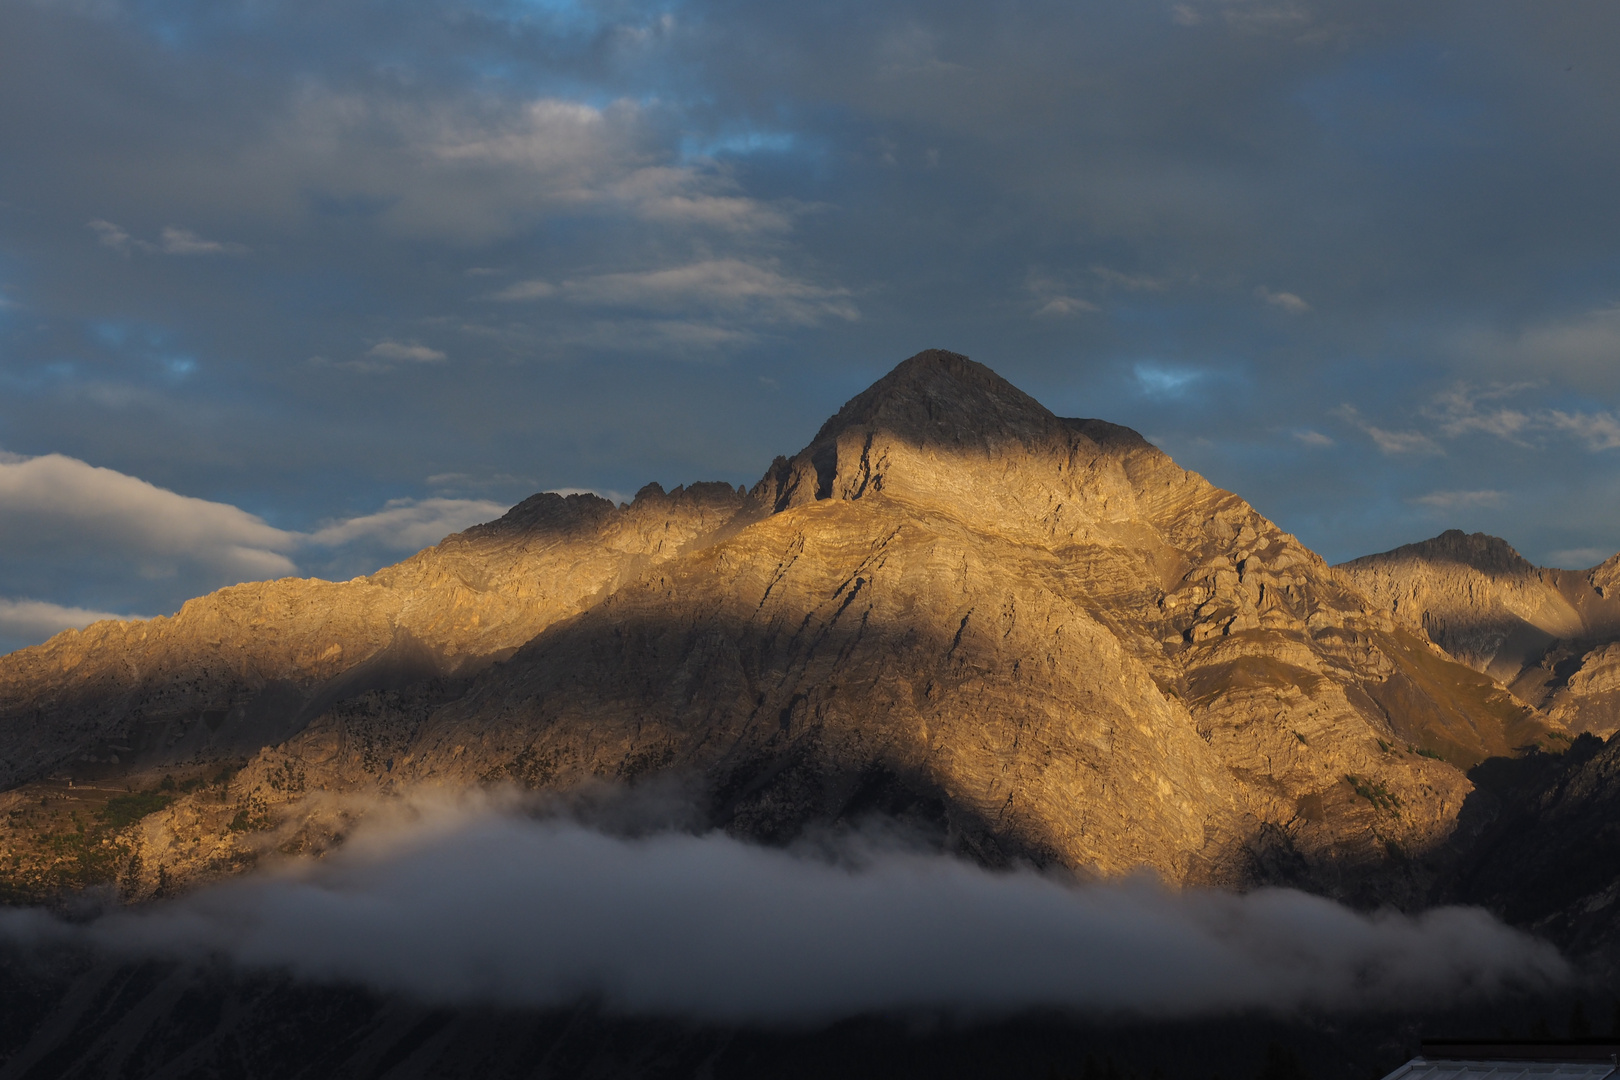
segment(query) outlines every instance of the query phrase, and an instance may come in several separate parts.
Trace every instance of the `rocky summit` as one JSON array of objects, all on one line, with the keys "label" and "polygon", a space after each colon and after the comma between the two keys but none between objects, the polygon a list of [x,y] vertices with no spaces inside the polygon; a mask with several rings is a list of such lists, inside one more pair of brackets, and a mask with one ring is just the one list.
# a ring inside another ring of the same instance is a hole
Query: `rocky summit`
[{"label": "rocky summit", "polygon": [[[644,488],[630,504],[544,493],[375,575],[342,583],[294,579],[229,587],[150,622],[104,622],[0,659],[0,766],[10,889],[20,897],[105,880],[137,899],[230,873],[272,846],[291,852],[338,842],[357,795],[494,784],[566,792],[597,782],[682,784],[710,825],[771,844],[883,815],[987,864],[1026,860],[1098,876],[1148,868],[1172,883],[1289,883],[1360,901],[1420,902],[1437,873],[1421,869],[1450,850],[1480,762],[1566,747],[1570,728],[1604,729],[1503,684],[1530,631],[1571,641],[1608,621],[1610,577],[1601,567],[1578,580],[1531,568],[1505,547],[1446,534],[1444,557],[1408,549],[1334,569],[1235,495],[1214,487],[1123,426],[1057,416],[982,365],[947,351],[911,357],[831,417],[805,449],[774,461],[751,491],[716,483]],[[1458,599],[1488,578],[1498,599],[1473,607]]]}]

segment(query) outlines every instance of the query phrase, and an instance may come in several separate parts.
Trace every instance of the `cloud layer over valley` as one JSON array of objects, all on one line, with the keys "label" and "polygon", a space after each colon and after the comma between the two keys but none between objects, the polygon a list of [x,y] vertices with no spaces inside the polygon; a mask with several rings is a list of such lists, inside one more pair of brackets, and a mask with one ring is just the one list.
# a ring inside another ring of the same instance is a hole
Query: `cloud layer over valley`
[{"label": "cloud layer over valley", "polygon": [[750,846],[720,834],[609,835],[571,820],[529,817],[483,803],[392,805],[324,860],[287,860],[255,875],[141,909],[107,914],[81,928],[29,909],[0,912],[0,932],[20,942],[73,941],[131,956],[223,956],[250,968],[285,969],[302,978],[354,982],[439,1003],[544,1006],[593,995],[615,1010],[725,1021],[811,1023],[867,1011],[943,1008],[983,1014],[1047,1007],[1171,1017],[1267,1011],[1285,1014],[1395,1008],[1472,1000],[1505,988],[1548,988],[1570,976],[1555,950],[1472,909],[1436,909],[1420,915],[1360,914],[1318,897],[1272,888],[1243,896],[1197,890],[1173,893],[1146,879],[1083,886],[1024,870],[1002,873],[872,840],[791,851]]}]

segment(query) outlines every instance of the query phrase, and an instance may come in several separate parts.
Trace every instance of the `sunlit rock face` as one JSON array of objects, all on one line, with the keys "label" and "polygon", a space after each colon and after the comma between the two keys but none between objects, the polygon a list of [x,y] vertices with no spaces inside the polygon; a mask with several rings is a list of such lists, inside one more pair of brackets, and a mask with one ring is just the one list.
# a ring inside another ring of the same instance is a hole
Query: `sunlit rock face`
[{"label": "sunlit rock face", "polygon": [[584,610],[640,571],[673,557],[694,539],[723,529],[748,503],[741,493],[723,484],[701,484],[669,494],[651,484],[627,511],[593,495],[536,494],[494,522],[467,530],[374,575],[342,583],[300,579],[238,585],[190,602],[175,616],[142,622],[102,622],[0,659],[0,783],[10,786],[52,771],[89,778],[138,767],[249,753],[288,737],[331,702],[376,689],[395,689],[437,676],[466,675],[510,654],[547,626]]},{"label": "sunlit rock face", "polygon": [[1145,867],[1174,882],[1288,882],[1365,898],[1447,835],[1471,786],[1460,769],[1558,730],[1486,676],[1447,657],[1406,620],[1235,497],[1183,469],[1132,431],[1100,421],[1058,418],[979,363],[933,350],[911,358],[839,411],[802,452],[776,461],[748,494],[717,483],[644,491],[626,508],[587,496],[542,495],[373,577],[342,584],[291,580],[223,590],[149,624],[99,624],[0,660],[0,768],[9,786],[56,774],[149,776],[248,756],[245,769],[130,826],[126,895],[230,869],[267,844],[314,847],[343,832],[341,794],[434,784],[570,789],[591,781],[678,777],[711,823],[770,843],[884,814],[990,864],[1025,858],[1107,876]]},{"label": "sunlit rock face", "polygon": [[1607,736],[1620,726],[1620,555],[1584,572],[1533,566],[1500,538],[1452,530],[1432,539],[1340,565],[1336,570],[1399,623],[1422,633],[1455,658],[1509,686],[1516,696],[1544,711],[1550,721],[1572,732],[1589,731]]}]

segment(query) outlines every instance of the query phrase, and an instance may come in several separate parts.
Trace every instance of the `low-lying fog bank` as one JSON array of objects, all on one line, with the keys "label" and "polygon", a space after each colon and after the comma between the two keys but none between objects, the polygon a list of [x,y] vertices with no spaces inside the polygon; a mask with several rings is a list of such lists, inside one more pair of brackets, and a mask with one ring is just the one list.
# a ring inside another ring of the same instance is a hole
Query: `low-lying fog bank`
[{"label": "low-lying fog bank", "polygon": [[81,944],[131,959],[222,957],[247,970],[282,970],[299,979],[354,983],[443,1005],[557,1006],[589,997],[611,1011],[731,1023],[804,1024],[884,1010],[941,1009],[981,1015],[1051,1007],[1105,1016],[1196,1017],[1260,1010],[1280,1015],[1416,1007],[1557,987],[1572,976],[1555,949],[1474,909],[1440,908],[1417,915],[1359,913],[1322,898],[1279,888],[1238,895],[1206,890],[1171,891],[1146,878],[1086,885],[1029,870],[997,872],[865,834],[784,851],[748,845],[719,833],[664,831],[627,835],[495,798],[401,801],[367,815],[346,843],[322,859],[280,859],[243,878],[137,909],[112,910],[78,923],[26,908],[0,911],[0,935],[16,943]]}]

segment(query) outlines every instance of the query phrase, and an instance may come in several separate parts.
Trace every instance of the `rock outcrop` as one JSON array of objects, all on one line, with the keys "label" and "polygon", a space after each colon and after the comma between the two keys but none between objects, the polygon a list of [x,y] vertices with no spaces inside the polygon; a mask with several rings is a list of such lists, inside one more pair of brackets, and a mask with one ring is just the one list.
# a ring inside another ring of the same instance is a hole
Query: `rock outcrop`
[{"label": "rock outcrop", "polygon": [[206,768],[212,759],[253,751],[236,777],[180,797],[129,830],[128,894],[235,867],[263,834],[289,850],[342,833],[335,796],[429,784],[510,783],[549,790],[668,774],[687,778],[712,823],[769,842],[876,813],[907,819],[989,863],[1024,857],[1100,875],[1147,867],[1173,881],[1239,884],[1279,880],[1371,899],[1448,836],[1470,787],[1463,768],[1558,735],[1558,727],[1425,640],[1423,625],[1375,601],[1235,495],[1213,487],[1124,427],[1057,417],[981,364],[934,350],[911,358],[839,411],[798,455],[778,459],[748,494],[718,484],[643,493],[627,508],[584,497],[541,496],[366,580],[243,585],[191,603],[171,620],[94,626],[0,660],[0,759],[11,786],[63,769]]},{"label": "rock outcrop", "polygon": [[1335,569],[1400,623],[1424,634],[1453,657],[1509,686],[1516,696],[1545,712],[1551,722],[1572,732],[1588,731],[1608,735],[1620,726],[1620,555],[1584,572],[1534,567],[1502,539],[1452,530],[1432,539],[1342,564]]}]

